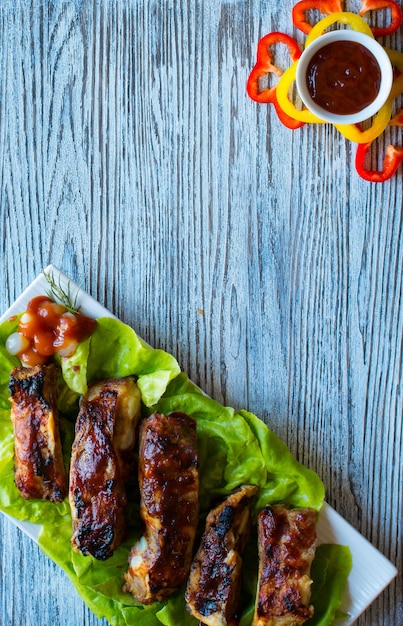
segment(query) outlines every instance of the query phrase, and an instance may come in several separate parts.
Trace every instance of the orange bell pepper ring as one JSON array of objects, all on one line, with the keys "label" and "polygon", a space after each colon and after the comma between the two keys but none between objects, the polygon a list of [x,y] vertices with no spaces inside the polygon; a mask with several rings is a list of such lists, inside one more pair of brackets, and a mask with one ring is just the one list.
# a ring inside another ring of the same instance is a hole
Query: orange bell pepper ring
[{"label": "orange bell pepper ring", "polygon": [[257,61],[248,78],[246,88],[249,97],[256,102],[273,104],[280,121],[287,127],[291,129],[296,129],[302,126],[303,122],[298,121],[291,117],[279,106],[276,93],[277,89],[277,85],[266,87],[261,87],[262,79],[267,79],[269,74],[274,74],[278,77],[282,75],[282,71],[273,63],[272,47],[280,43],[287,46],[291,60],[296,61],[301,56],[301,51],[296,41],[287,34],[279,32],[272,32],[260,39],[258,43],[257,54]]},{"label": "orange bell pepper ring", "polygon": [[316,9],[322,14],[328,15],[334,12],[342,12],[342,0],[301,0],[295,4],[292,10],[292,19],[295,26],[297,28],[306,34],[309,34],[313,26],[310,22],[307,21],[306,12],[312,9]]},{"label": "orange bell pepper ring", "polygon": [[389,35],[397,31],[401,25],[403,20],[403,16],[401,7],[399,3],[393,0],[362,0],[362,6],[359,13],[361,16],[370,11],[377,11],[385,9],[390,10],[390,23],[385,27],[379,27],[375,26],[370,28],[375,38]]},{"label": "orange bell pepper ring", "polygon": [[399,109],[390,121],[389,124],[391,126],[403,127],[403,109]]}]

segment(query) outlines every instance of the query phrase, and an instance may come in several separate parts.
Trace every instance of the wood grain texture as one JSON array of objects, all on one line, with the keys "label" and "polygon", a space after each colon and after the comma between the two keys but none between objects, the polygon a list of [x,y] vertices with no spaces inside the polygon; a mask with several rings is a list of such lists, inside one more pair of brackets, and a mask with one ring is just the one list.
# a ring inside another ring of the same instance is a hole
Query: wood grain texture
[{"label": "wood grain texture", "polygon": [[[258,38],[275,29],[290,33],[292,0],[188,0],[44,1],[2,0],[0,7],[0,203],[2,283],[0,307],[4,311],[49,261],[53,262],[152,344],[174,353],[191,378],[217,400],[237,408],[246,408],[262,417],[287,443],[299,459],[320,474],[326,484],[327,501],[400,568],[399,576],[357,622],[358,626],[403,625],[402,573],[403,463],[402,431],[403,253],[402,171],[384,186],[365,183],[354,171],[354,148],[330,126],[308,126],[293,132],[281,126],[270,108],[251,102],[245,92],[245,81],[254,62]],[[0,625],[61,626],[101,624],[81,602],[64,574],[8,521],[0,516]],[[401,130],[388,131],[372,155],[373,165],[381,161],[386,143],[402,140]],[[402,51],[402,31],[386,41]],[[283,49],[278,62],[287,63]]]}]

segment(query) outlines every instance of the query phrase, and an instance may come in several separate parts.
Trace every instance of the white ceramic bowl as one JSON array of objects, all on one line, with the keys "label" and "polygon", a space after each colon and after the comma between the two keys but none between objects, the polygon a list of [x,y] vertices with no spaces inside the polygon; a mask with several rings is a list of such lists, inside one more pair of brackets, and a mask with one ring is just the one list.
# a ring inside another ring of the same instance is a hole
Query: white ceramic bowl
[{"label": "white ceramic bowl", "polygon": [[[296,84],[299,95],[305,106],[318,117],[324,121],[336,124],[353,124],[361,122],[373,116],[378,112],[389,97],[393,81],[393,69],[389,58],[385,50],[375,39],[361,32],[347,29],[330,31],[320,36],[306,47],[298,62],[296,74]],[[311,98],[306,81],[306,75],[310,61],[317,52],[326,45],[338,41],[352,41],[362,45],[373,54],[379,65],[381,73],[380,89],[377,96],[368,106],[356,113],[343,115],[333,113],[320,106]]]}]

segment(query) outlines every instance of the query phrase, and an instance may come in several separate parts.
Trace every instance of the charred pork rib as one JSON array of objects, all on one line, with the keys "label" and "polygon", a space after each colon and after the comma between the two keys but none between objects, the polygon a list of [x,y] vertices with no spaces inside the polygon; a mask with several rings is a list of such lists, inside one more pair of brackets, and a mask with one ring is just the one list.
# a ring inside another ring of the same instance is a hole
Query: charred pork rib
[{"label": "charred pork rib", "polygon": [[130,471],[130,460],[135,441],[136,426],[140,416],[141,400],[140,393],[134,379],[130,377],[121,379],[110,379],[93,384],[81,401],[72,451],[69,494],[73,524],[72,548],[85,555],[91,554],[96,558],[102,560],[109,558],[124,538],[125,530],[125,521],[124,510],[126,503],[126,494],[125,483]]},{"label": "charred pork rib", "polygon": [[143,535],[133,547],[129,556],[129,568],[125,575],[125,591],[131,592],[136,599],[144,604],[163,600],[185,582],[188,576],[192,555],[192,551],[198,520],[198,456],[196,422],[188,415],[178,412],[167,415],[155,413],[143,421],[140,426],[139,481],[141,496],[140,512],[145,528]]},{"label": "charred pork rib", "polygon": [[232,623],[236,615],[240,596],[241,584],[241,570],[242,560],[241,556],[249,533],[250,511],[251,500],[259,488],[250,485],[246,485],[239,488],[227,497],[225,501],[211,511],[207,516],[205,529],[200,546],[191,566],[191,570],[186,592],[186,599],[188,610],[203,624],[207,626],[226,626]]},{"label": "charred pork rib", "polygon": [[284,505],[266,506],[258,515],[259,564],[259,578],[253,626],[301,626],[313,615],[313,608],[310,604],[310,568],[315,554],[316,534],[315,526],[317,513],[312,509],[290,508]]},{"label": "charred pork rib", "polygon": [[56,502],[62,502],[67,494],[67,477],[64,464],[59,429],[57,405],[57,381],[58,369],[55,364],[31,367],[16,367],[11,371],[9,387],[11,398],[11,418],[14,430],[15,448],[14,466],[15,470],[15,483],[22,497],[26,499],[44,499]]}]

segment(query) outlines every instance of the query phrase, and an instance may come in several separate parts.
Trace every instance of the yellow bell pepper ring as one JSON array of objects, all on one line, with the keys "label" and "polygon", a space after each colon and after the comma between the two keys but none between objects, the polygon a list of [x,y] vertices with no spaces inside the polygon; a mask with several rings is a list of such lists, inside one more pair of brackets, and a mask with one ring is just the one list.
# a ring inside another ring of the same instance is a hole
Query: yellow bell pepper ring
[{"label": "yellow bell pepper ring", "polygon": [[393,98],[389,98],[379,111],[374,117],[370,127],[363,131],[355,124],[334,124],[335,128],[345,137],[351,141],[359,144],[364,143],[371,142],[379,136],[381,135],[388,125],[392,114]]},{"label": "yellow bell pepper ring", "polygon": [[394,99],[398,97],[403,91],[403,53],[396,50],[385,48],[388,55],[393,66],[394,66],[399,70],[400,74],[394,79],[391,91],[390,98]]},{"label": "yellow bell pepper ring", "polygon": [[277,85],[276,92],[278,104],[284,112],[292,118],[298,121],[308,123],[326,123],[316,116],[310,111],[307,109],[298,110],[289,97],[289,93],[293,84],[296,79],[296,71],[298,60],[286,70],[280,79]]},{"label": "yellow bell pepper ring", "polygon": [[363,18],[356,14],[351,12],[335,12],[325,17],[316,23],[310,32],[305,43],[305,49],[313,41],[319,37],[331,26],[336,23],[347,25],[353,30],[361,32],[372,38],[374,38],[373,34],[370,28]]}]

